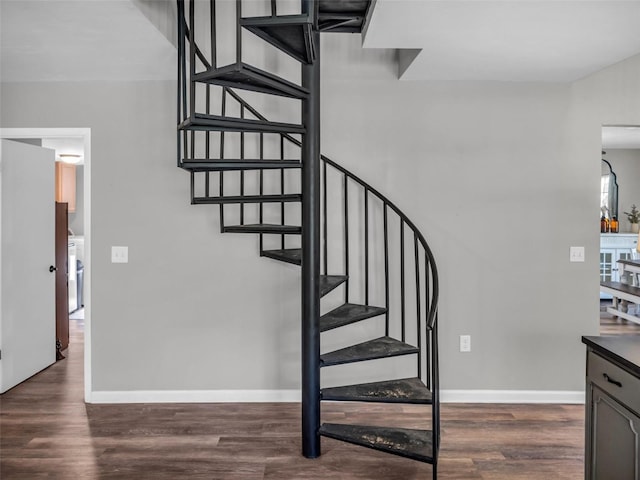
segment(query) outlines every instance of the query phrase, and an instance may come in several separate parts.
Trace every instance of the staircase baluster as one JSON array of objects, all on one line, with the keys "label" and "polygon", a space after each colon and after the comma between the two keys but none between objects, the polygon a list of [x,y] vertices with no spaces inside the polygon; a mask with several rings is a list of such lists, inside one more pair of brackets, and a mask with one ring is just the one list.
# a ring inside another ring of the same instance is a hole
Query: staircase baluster
[{"label": "staircase baluster", "polygon": [[389,253],[388,230],[388,215],[386,202],[383,202],[383,220],[384,242],[384,260],[385,282],[385,306],[386,310],[385,317],[385,336],[389,336],[390,330],[389,297],[390,297],[389,286]]},{"label": "staircase baluster", "polygon": [[240,22],[242,16],[241,11],[241,0],[236,0],[236,63],[240,64],[242,60],[242,32]]},{"label": "staircase baluster", "polygon": [[194,200],[195,194],[195,172],[191,171],[193,172],[190,172],[190,193],[191,199],[192,205]]},{"label": "staircase baluster", "polygon": [[327,211],[327,166],[326,162],[323,162],[323,178],[322,182],[323,188],[322,192],[323,202],[323,258],[324,274],[327,275],[328,273],[328,248]]},{"label": "staircase baluster", "polygon": [[216,0],[210,0],[210,36],[211,58],[211,66],[213,69],[217,69],[217,56],[216,21]]},{"label": "staircase baluster", "polygon": [[430,284],[430,279],[429,258],[425,249],[425,262],[424,266],[425,270],[425,321],[426,341],[425,349],[426,351],[425,357],[426,361],[425,369],[426,373],[426,384],[428,388],[431,388],[431,374],[432,376],[431,361],[432,351],[431,347],[433,339],[433,332],[428,323],[428,317],[430,309],[430,304],[431,304],[429,296]]},{"label": "staircase baluster", "polygon": [[[264,159],[264,134],[260,132],[259,137],[259,159],[262,160]],[[259,194],[263,196],[264,190],[264,170],[260,168],[259,173]],[[259,205],[259,224],[263,224],[263,212],[264,204],[261,202]],[[261,233],[259,236],[259,242],[260,252],[262,253],[264,249],[264,235]]]},{"label": "staircase baluster", "polygon": [[349,303],[349,286],[350,282],[349,269],[349,221],[348,198],[348,178],[345,172],[343,175],[344,181],[344,214],[344,249],[345,275],[347,278],[344,289],[345,291],[345,303]]},{"label": "staircase baluster", "polygon": [[[240,174],[240,196],[244,196],[245,184],[245,171],[241,169]],[[244,161],[244,146],[245,132],[240,132],[240,159]],[[244,225],[245,204],[243,202],[240,206],[240,225]],[[245,117],[245,108],[243,104],[240,104],[240,116],[243,120]]]},{"label": "staircase baluster", "polygon": [[369,226],[368,203],[368,188],[364,186],[364,237],[365,257],[364,261],[365,271],[365,305],[369,305]]},{"label": "staircase baluster", "polygon": [[415,266],[415,275],[416,297],[416,306],[417,328],[417,345],[420,352],[418,356],[418,377],[421,378],[422,360],[422,355],[421,318],[421,299],[419,257],[417,234],[414,231],[414,244]]},{"label": "staircase baluster", "polygon": [[[284,146],[284,136],[280,134],[280,159],[283,160],[285,159]],[[281,225],[285,225],[285,206],[284,202],[280,202],[280,207]],[[281,185],[280,193],[284,195],[284,169],[280,169],[280,187]],[[285,236],[283,233],[281,236],[281,249],[285,249]]]},{"label": "staircase baluster", "polygon": [[276,6],[277,1],[276,0],[272,0],[270,1],[271,7],[271,16],[273,17],[277,16],[277,4]]},{"label": "staircase baluster", "polygon": [[[205,158],[208,159],[210,158],[210,143],[211,131],[205,131]],[[205,174],[205,196],[210,198],[210,176],[211,172],[208,170]],[[206,114],[210,114],[210,86],[208,83],[206,86]]]},{"label": "staircase baluster", "polygon": [[400,260],[401,292],[401,335],[401,339],[404,343],[406,337],[405,314],[405,277],[404,240],[404,221],[405,220],[401,219],[400,226]]},{"label": "staircase baluster", "polygon": [[[225,159],[225,132],[221,130],[220,135],[220,159]],[[225,86],[223,89],[221,103],[221,115],[224,116],[226,115],[226,101],[228,89]],[[219,196],[224,196],[224,171],[219,171]],[[220,203],[220,224],[221,232],[224,232],[224,205]]]},{"label": "staircase baluster", "polygon": [[[189,46],[190,68],[189,110],[191,118],[194,118],[196,108],[196,92],[194,76],[195,76],[196,66],[195,26],[195,3],[193,0],[189,2]],[[190,157],[191,159],[195,158],[195,131],[191,129],[191,134]]]}]

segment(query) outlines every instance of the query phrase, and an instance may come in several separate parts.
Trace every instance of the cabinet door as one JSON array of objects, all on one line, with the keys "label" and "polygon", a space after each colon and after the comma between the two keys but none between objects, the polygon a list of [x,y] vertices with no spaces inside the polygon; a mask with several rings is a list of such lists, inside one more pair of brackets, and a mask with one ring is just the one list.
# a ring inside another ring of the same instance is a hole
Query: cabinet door
[{"label": "cabinet door", "polygon": [[589,382],[590,398],[587,406],[589,414],[587,439],[589,443],[587,451],[587,480],[640,480],[640,448],[639,444],[640,418],[622,405],[604,391]]},{"label": "cabinet door", "polygon": [[614,273],[613,269],[616,268],[616,249],[601,249],[600,254],[600,281],[611,282],[609,281],[614,281]]}]

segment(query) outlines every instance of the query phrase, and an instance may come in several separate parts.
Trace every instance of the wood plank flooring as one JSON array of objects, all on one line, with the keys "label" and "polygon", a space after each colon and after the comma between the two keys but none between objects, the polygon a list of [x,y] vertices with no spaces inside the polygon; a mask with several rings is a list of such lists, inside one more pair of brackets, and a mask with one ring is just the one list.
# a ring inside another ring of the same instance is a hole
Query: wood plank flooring
[{"label": "wood plank flooring", "polygon": [[[291,479],[324,480],[332,479],[403,480],[431,478],[431,466],[328,439],[322,439],[323,456],[313,461],[301,457],[299,404],[173,404],[85,405],[83,399],[82,331],[77,321],[72,321],[70,348],[66,358],[0,397],[0,476],[1,480],[26,479],[139,479],[282,480]],[[583,479],[584,408],[580,405],[500,405],[444,404],[442,408],[442,445],[438,478],[466,480]],[[343,404],[336,403],[324,406],[324,421],[399,425],[411,428],[428,428],[428,419],[423,406]],[[625,334],[625,325],[612,319],[604,320],[603,328]]]}]

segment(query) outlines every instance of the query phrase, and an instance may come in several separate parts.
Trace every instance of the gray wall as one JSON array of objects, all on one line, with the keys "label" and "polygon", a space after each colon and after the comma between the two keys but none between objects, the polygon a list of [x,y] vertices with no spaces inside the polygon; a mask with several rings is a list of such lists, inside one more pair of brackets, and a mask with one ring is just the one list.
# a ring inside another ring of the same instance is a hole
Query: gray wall
[{"label": "gray wall", "polygon": [[76,165],[76,207],[75,212],[69,213],[69,228],[73,231],[75,235],[84,235],[84,165]]},{"label": "gray wall", "polygon": [[640,150],[636,149],[615,149],[607,148],[605,158],[610,162],[617,177],[619,199],[618,203],[619,219],[621,223],[620,228],[621,232],[630,232],[630,224],[623,212],[629,212],[633,203],[640,209]]},{"label": "gray wall", "polygon": [[[442,389],[582,390],[584,379],[584,349],[579,336],[598,332],[598,227],[592,223],[592,211],[597,210],[600,167],[600,127],[602,123],[637,123],[640,59],[636,58],[574,85],[495,83],[410,83],[396,81],[396,65],[391,51],[361,51],[358,36],[338,35],[323,37],[323,153],[347,166],[389,196],[415,221],[433,247],[441,274],[441,347]],[[175,167],[175,83],[31,83],[2,85],[2,127],[92,127],[92,316],[93,390],[288,389],[299,386],[299,269],[258,258],[256,237],[218,234],[217,208],[189,206],[188,175]],[[110,264],[110,245],[129,245],[129,264]],[[586,263],[568,263],[570,245],[586,246]],[[457,352],[459,334],[472,334],[472,353]]]}]

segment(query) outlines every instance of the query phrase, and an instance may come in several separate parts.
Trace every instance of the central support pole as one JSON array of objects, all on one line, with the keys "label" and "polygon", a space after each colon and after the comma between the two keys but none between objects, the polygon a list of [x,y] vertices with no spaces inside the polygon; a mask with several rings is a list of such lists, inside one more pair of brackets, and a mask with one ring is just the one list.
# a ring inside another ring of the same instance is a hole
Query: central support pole
[{"label": "central support pole", "polygon": [[308,13],[314,24],[312,38],[316,53],[315,60],[311,65],[302,64],[302,84],[310,93],[308,98],[302,101],[302,122],[306,129],[303,139],[302,154],[302,311],[302,434],[303,455],[308,458],[320,457],[320,332],[319,328],[320,306],[319,284],[320,272],[320,110],[320,37],[315,20],[315,0],[302,0],[302,13]]}]

